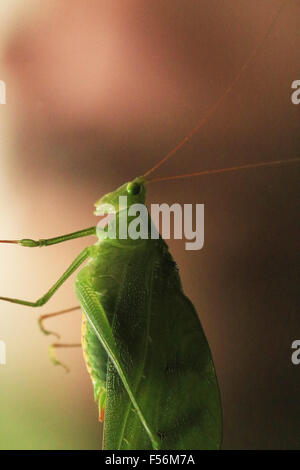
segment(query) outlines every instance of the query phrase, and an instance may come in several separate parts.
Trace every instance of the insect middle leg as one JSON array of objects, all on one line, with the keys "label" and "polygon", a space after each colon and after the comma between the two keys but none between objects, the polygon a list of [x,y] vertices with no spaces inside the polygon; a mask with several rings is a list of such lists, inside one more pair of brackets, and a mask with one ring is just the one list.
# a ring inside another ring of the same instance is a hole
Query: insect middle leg
[{"label": "insect middle leg", "polygon": [[9,302],[26,306],[33,307],[39,307],[45,304],[54,294],[59,288],[71,275],[89,256],[90,252],[90,247],[87,247],[82,251],[58,280],[41,298],[34,302],[28,301],[22,299],[18,299],[6,297],[0,297],[0,300],[8,301]]}]

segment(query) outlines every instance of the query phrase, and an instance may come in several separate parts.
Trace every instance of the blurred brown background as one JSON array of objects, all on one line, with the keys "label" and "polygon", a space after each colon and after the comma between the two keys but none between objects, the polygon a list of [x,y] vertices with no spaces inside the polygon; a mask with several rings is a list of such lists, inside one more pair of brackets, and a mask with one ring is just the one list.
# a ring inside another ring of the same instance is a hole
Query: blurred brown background
[{"label": "blurred brown background", "polygon": [[[7,84],[7,105],[0,105],[0,182],[1,238],[45,238],[87,227],[97,222],[93,214],[93,203],[103,194],[149,169],[186,135],[197,121],[222,93],[262,37],[280,1],[270,0],[114,0],[32,1],[2,0],[0,8],[1,26],[1,57],[0,78]],[[213,352],[221,389],[224,411],[224,448],[300,449],[300,368],[291,364],[291,342],[300,338],[298,245],[299,219],[299,164],[157,184],[149,187],[148,202],[205,203],[205,248],[197,253],[184,251],[184,241],[169,241],[170,249],[179,265],[185,291],[197,308]],[[60,355],[71,368],[69,376],[49,362],[46,346],[52,341],[41,335],[36,324],[37,315],[76,305],[71,279],[41,311],[2,303],[0,307],[0,338],[7,344],[7,366],[0,366],[0,448],[100,448],[100,431],[91,386],[80,351],[61,351]],[[300,155],[299,132],[299,108],[291,103],[291,82],[299,78],[300,20],[300,2],[295,0],[287,5],[263,51],[210,122],[158,174],[167,175],[275,159],[293,158]],[[34,251],[12,246],[1,246],[1,295],[35,300],[49,288],[89,240],[85,239]],[[64,341],[78,341],[80,337],[80,313],[51,320],[48,325],[61,333]]]}]

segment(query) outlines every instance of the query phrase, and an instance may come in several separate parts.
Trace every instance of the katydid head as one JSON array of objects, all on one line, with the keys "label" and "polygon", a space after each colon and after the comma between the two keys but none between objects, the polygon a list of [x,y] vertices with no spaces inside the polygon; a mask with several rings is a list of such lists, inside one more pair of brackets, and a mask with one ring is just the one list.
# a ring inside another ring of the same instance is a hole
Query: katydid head
[{"label": "katydid head", "polygon": [[94,212],[95,215],[103,215],[108,214],[117,213],[124,209],[129,207],[134,204],[144,204],[145,202],[146,191],[145,190],[145,177],[138,177],[132,181],[124,184],[118,188],[114,191],[107,194],[99,199],[95,204],[96,208]]}]

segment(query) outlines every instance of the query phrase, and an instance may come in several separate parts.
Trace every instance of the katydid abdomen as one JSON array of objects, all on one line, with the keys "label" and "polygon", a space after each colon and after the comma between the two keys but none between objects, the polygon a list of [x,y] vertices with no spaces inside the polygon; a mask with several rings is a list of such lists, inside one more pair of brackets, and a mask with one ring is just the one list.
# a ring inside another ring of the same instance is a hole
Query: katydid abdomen
[{"label": "katydid abdomen", "polygon": [[[152,444],[115,366],[100,343],[103,332],[99,333],[103,319],[98,318],[100,304],[111,326],[117,349],[118,361],[127,377],[128,383],[146,420],[158,438],[160,449],[211,449],[220,447],[222,423],[220,399],[216,377],[210,350],[194,307],[183,293],[177,268],[165,242],[160,238],[156,240],[104,240],[92,248],[90,262],[78,274],[76,281],[76,291],[88,322],[85,341],[86,357],[94,386],[96,399],[100,401],[100,415],[104,415],[101,408],[105,406],[104,449],[153,449]],[[104,389],[107,398],[103,404]]]}]

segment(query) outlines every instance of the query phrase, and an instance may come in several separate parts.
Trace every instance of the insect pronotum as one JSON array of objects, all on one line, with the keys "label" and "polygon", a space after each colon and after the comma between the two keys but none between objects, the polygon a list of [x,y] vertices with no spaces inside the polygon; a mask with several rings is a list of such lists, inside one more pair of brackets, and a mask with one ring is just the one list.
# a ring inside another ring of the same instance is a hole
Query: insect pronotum
[{"label": "insect pronotum", "polygon": [[[53,334],[42,326],[45,319],[73,311],[79,308],[83,311],[82,330],[82,346],[88,370],[93,381],[95,398],[99,405],[100,420],[104,422],[104,449],[218,449],[222,444],[222,410],[219,390],[211,352],[193,304],[184,294],[176,265],[164,240],[160,237],[156,239],[106,238],[106,229],[99,230],[94,226],[87,229],[49,239],[35,240],[28,239],[0,241],[28,247],[48,246],[85,236],[98,236],[96,243],[84,249],[55,284],[37,302],[0,296],[1,300],[32,307],[43,306],[62,285],[68,277],[87,261],[86,265],[78,272],[75,283],[75,289],[80,306],[41,316],[39,320],[40,327],[45,334]],[[286,2],[282,2],[260,44],[255,49],[228,88],[206,115],[182,141],[150,170],[96,201],[96,215],[107,212],[107,204],[112,205],[116,212],[116,224],[120,225],[123,215],[129,220],[128,210],[135,203],[145,204],[146,185],[152,182],[277,165],[296,162],[299,158],[273,161],[161,178],[151,175],[195,134],[229,95],[240,78],[257,56],[273,28]],[[55,355],[56,348],[81,346],[58,343],[52,344],[51,353],[54,363],[60,364]],[[126,196],[128,207],[125,212],[119,205],[119,196]]]}]

